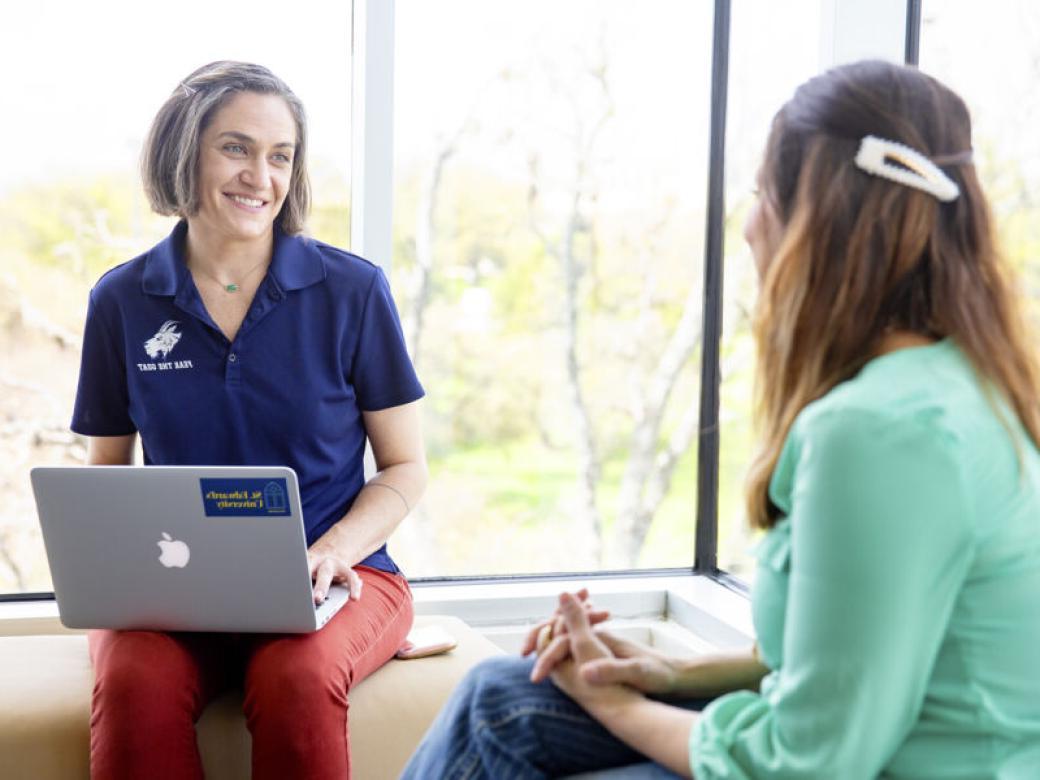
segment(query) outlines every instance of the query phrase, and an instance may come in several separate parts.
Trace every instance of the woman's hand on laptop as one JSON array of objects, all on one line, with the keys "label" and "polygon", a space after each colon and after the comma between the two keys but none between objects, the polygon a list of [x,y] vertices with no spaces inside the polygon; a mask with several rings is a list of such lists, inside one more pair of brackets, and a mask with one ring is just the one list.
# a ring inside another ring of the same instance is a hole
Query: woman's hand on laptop
[{"label": "woman's hand on laptop", "polygon": [[344,584],[349,588],[349,600],[359,600],[361,595],[362,581],[358,573],[342,559],[326,549],[318,542],[311,547],[307,554],[311,577],[314,584],[313,593],[315,604],[321,604],[325,599],[332,584]]}]

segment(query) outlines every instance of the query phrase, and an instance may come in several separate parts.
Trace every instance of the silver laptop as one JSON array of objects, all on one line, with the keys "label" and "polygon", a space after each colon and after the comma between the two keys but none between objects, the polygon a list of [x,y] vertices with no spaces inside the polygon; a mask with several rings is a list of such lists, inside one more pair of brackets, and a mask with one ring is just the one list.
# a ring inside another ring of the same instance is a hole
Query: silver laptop
[{"label": "silver laptop", "polygon": [[80,467],[36,467],[30,473],[61,621],[69,628],[94,628],[299,633],[319,630],[348,599],[347,588],[334,585],[324,603],[315,607],[307,559],[304,527],[295,471],[285,467],[230,467],[88,466]]}]

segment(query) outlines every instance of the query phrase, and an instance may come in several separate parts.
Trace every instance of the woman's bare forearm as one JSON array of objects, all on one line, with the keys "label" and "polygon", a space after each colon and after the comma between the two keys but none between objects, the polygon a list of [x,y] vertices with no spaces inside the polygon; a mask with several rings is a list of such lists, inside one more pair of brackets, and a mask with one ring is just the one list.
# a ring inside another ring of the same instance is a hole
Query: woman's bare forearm
[{"label": "woman's bare forearm", "polygon": [[687,659],[672,659],[676,671],[675,686],[668,696],[683,697],[711,697],[738,690],[757,690],[762,679],[771,671],[759,661],[753,649],[745,651],[720,654],[705,655]]},{"label": "woman's bare forearm", "polygon": [[615,736],[635,750],[683,777],[692,778],[689,756],[689,744],[690,732],[699,717],[699,713],[689,711],[664,703],[638,696],[614,706],[609,705],[590,709],[589,713]]},{"label": "woman's bare forearm", "polygon": [[353,566],[380,548],[419,500],[424,492],[427,480],[426,463],[400,463],[386,468],[373,477],[360,492],[346,515],[326,532],[321,541],[331,545],[338,555]]},{"label": "woman's bare forearm", "polygon": [[319,539],[312,548],[319,546],[352,567],[380,548],[422,497],[429,477],[420,428],[420,401],[382,410],[362,413],[378,472],[360,491],[348,512]]}]

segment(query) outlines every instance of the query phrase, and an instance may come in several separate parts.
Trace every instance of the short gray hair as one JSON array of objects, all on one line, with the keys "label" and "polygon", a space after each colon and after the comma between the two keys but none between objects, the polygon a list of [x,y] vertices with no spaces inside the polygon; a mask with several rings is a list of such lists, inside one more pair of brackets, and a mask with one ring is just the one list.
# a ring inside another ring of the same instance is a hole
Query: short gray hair
[{"label": "short gray hair", "polygon": [[244,92],[277,95],[285,100],[295,121],[297,137],[289,188],[285,201],[275,221],[285,233],[297,234],[303,231],[310,208],[310,185],[306,169],[307,125],[303,104],[284,82],[266,68],[255,64],[232,61],[216,61],[199,68],[181,82],[162,106],[154,119],[144,146],[141,165],[145,192],[154,211],[165,216],[175,215],[183,218],[196,214],[199,207],[198,168],[201,136],[218,109],[236,94]]}]

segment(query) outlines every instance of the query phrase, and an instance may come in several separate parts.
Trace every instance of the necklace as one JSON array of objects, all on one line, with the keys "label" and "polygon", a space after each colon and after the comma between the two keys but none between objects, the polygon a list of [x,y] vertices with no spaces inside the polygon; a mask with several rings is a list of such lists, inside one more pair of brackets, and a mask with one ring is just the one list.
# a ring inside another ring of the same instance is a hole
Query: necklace
[{"label": "necklace", "polygon": [[224,289],[226,293],[233,293],[237,292],[241,289],[240,284],[250,277],[257,269],[269,262],[265,259],[250,269],[240,277],[239,283],[226,283],[222,282],[213,275],[199,266],[195,266],[194,270],[218,284]]}]

